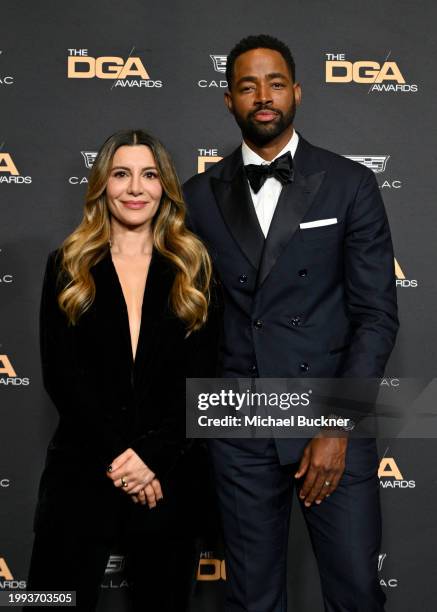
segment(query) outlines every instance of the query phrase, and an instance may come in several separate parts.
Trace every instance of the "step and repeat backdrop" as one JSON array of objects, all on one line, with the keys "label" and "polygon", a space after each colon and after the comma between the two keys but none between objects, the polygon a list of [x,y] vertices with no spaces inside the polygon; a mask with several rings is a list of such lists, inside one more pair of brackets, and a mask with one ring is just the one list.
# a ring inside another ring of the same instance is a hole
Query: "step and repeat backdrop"
[{"label": "step and repeat backdrop", "polygon": [[[436,126],[433,106],[437,93],[433,55],[436,45],[433,37],[437,8],[430,0],[416,4],[391,0],[346,1],[298,0],[222,0],[217,2],[137,0],[11,2],[3,1],[0,20],[0,589],[24,589],[32,543],[32,521],[38,483],[48,442],[56,424],[56,414],[43,389],[40,370],[37,321],[43,270],[48,252],[55,249],[80,220],[88,174],[100,144],[117,129],[142,127],[159,137],[172,152],[182,181],[212,165],[239,145],[239,131],[224,106],[226,54],[237,41],[248,34],[269,33],[287,42],[294,54],[304,99],[296,117],[296,127],[308,141],[352,158],[374,170],[384,199],[393,232],[401,329],[383,384],[396,388],[401,377],[433,378],[436,366],[435,283],[436,266],[435,231],[437,216],[435,197]],[[437,487],[434,439],[380,440],[380,480],[385,533],[378,568],[389,612],[430,611],[436,609],[437,585],[435,580]],[[322,610],[317,570],[299,508],[293,509],[289,567],[290,611]],[[220,542],[203,544],[192,610],[220,611],[226,572]],[[126,591],[123,551],[114,550],[108,562],[99,611],[124,610]]]}]

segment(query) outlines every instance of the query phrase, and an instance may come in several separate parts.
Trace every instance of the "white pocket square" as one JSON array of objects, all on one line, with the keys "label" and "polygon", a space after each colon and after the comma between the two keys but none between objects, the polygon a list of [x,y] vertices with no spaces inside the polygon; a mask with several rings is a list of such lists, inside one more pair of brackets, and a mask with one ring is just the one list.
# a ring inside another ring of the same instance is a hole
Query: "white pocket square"
[{"label": "white pocket square", "polygon": [[337,218],[330,218],[328,219],[323,219],[309,222],[301,223],[300,226],[301,229],[306,229],[325,226],[336,224],[337,224]]}]

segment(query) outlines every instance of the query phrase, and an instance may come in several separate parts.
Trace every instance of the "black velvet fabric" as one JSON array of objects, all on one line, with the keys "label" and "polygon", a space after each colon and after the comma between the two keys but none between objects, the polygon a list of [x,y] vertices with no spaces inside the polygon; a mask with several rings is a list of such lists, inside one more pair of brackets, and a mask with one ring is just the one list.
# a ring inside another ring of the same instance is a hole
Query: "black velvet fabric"
[{"label": "black velvet fabric", "polygon": [[[187,337],[184,325],[170,310],[169,295],[174,278],[173,266],[155,250],[152,257],[143,300],[141,328],[135,362],[132,357],[127,309],[117,274],[109,252],[91,269],[96,288],[95,301],[75,326],[70,325],[57,303],[57,296],[65,280],[59,277],[59,258],[56,251],[49,256],[43,287],[40,324],[42,365],[44,385],[59,414],[59,423],[48,449],[46,465],[41,481],[34,530],[63,529],[69,523],[82,532],[89,532],[109,539],[116,533],[155,533],[164,528],[177,534],[182,528],[185,534],[198,529],[208,512],[208,487],[210,483],[207,458],[202,445],[185,439],[185,377],[214,377],[221,321],[221,309],[216,289],[206,326]],[[115,488],[106,475],[107,466],[122,452],[132,447],[161,481],[165,497],[156,510],[134,504],[126,493]]]}]

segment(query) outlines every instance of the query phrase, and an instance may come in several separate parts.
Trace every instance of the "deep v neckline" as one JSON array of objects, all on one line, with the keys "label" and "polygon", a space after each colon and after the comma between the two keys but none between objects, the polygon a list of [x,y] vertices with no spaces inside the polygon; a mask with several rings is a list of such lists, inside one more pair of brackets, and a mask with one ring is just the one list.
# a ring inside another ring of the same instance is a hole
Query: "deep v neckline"
[{"label": "deep v neckline", "polygon": [[127,334],[129,342],[129,354],[133,368],[138,360],[138,356],[141,345],[144,319],[144,308],[146,300],[146,297],[152,265],[154,258],[155,251],[153,250],[150,260],[145,281],[141,305],[140,312],[141,310],[138,335],[135,353],[134,356],[132,340],[131,327],[129,316],[129,311],[121,280],[114,262],[112,256],[111,252],[109,252],[109,258],[112,269],[116,279],[119,292],[124,309],[125,317],[125,322],[127,326]]}]

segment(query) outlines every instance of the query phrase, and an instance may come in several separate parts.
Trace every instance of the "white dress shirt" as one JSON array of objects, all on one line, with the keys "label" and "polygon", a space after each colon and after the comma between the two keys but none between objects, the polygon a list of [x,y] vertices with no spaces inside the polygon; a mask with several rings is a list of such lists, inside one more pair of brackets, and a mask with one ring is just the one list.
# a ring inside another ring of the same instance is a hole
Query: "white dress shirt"
[{"label": "white dress shirt", "polygon": [[[267,236],[282,188],[282,184],[274,177],[268,177],[259,191],[256,194],[249,185],[253,203],[261,228],[265,237]],[[299,135],[293,130],[293,135],[287,144],[272,161],[266,161],[256,153],[243,141],[242,146],[242,155],[244,165],[254,164],[258,165],[263,164],[269,164],[276,159],[289,151],[294,158],[299,140]]]}]

